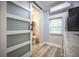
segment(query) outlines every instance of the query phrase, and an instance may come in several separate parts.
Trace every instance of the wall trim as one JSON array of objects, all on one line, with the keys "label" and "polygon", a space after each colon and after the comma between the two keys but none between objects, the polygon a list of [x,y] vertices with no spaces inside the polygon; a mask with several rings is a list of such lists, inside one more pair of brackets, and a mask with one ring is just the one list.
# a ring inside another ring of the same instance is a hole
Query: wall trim
[{"label": "wall trim", "polygon": [[57,44],[55,44],[48,42],[46,42],[44,43],[52,46],[56,46],[57,47],[62,48],[62,46]]},{"label": "wall trim", "polygon": [[41,47],[45,44],[47,43],[45,42],[41,43],[40,44]]}]

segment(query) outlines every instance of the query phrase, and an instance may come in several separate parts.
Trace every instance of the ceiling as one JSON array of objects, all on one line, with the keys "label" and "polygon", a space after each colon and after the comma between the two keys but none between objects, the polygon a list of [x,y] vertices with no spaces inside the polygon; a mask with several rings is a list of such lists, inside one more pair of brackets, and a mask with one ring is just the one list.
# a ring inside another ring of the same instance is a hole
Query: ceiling
[{"label": "ceiling", "polygon": [[45,10],[48,10],[50,8],[62,3],[66,1],[36,1],[37,4]]}]

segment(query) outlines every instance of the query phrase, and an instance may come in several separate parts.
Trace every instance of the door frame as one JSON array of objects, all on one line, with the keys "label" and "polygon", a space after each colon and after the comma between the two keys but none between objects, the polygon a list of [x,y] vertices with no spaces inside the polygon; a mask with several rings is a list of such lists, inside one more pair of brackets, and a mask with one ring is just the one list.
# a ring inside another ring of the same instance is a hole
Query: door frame
[{"label": "door frame", "polygon": [[6,1],[0,1],[0,57],[6,57],[6,50],[7,52],[6,45],[6,38],[7,40],[6,33],[6,4],[7,6]]}]

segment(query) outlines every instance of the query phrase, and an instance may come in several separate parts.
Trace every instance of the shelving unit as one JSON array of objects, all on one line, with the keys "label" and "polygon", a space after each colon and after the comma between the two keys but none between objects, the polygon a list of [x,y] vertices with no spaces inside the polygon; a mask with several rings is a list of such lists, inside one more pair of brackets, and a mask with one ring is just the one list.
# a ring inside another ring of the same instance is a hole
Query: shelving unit
[{"label": "shelving unit", "polygon": [[[31,35],[32,37],[31,33],[32,35],[31,29],[30,31],[31,25],[30,26],[31,22],[31,8],[32,4],[31,6],[32,3],[27,1],[9,1],[5,2],[0,2],[0,6],[1,4],[0,8],[1,11],[0,12],[3,12],[4,14],[1,13],[0,16],[3,18],[0,18],[1,24],[0,23],[1,27],[3,26],[4,23],[4,25],[4,32],[2,27],[1,30],[1,36],[2,34],[0,41],[4,43],[0,43],[4,45],[2,46],[3,45],[0,46],[1,50],[0,49],[1,55],[0,56],[7,57],[7,56],[10,57],[22,57],[20,56],[24,57],[28,57],[32,55],[32,50],[31,52],[32,45],[31,47],[32,41]],[[3,10],[1,8],[4,7]],[[3,23],[1,22],[5,22]],[[4,37],[6,38],[3,38]]]}]

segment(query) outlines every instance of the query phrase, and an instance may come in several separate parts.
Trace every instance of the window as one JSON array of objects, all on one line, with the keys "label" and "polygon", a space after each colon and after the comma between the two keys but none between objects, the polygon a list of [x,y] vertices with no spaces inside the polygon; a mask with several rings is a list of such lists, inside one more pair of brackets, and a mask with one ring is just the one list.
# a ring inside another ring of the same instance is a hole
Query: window
[{"label": "window", "polygon": [[62,34],[63,28],[62,18],[59,18],[55,19],[51,19],[49,22],[49,33],[52,34]]}]

